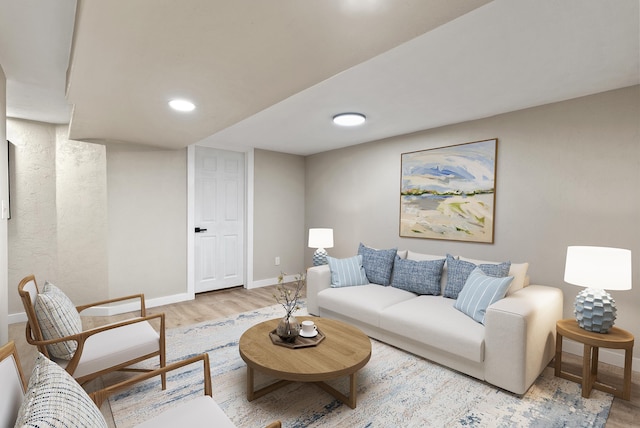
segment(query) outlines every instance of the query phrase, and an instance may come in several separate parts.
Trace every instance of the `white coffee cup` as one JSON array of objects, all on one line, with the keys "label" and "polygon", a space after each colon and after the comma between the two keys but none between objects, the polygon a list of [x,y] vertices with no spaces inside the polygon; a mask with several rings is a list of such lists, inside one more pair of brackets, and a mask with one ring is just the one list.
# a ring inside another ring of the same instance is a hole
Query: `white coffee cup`
[{"label": "white coffee cup", "polygon": [[316,331],[316,327],[314,322],[309,320],[306,320],[302,322],[302,327],[301,334],[305,336],[310,336],[315,335]]}]

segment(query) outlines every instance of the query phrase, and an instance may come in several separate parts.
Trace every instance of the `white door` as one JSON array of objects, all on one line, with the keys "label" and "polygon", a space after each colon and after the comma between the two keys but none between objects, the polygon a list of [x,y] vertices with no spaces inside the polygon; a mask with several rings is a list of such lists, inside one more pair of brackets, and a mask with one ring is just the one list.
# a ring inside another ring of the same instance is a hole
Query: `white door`
[{"label": "white door", "polygon": [[195,293],[203,292],[242,285],[244,281],[243,253],[244,207],[244,153],[234,152],[196,146],[195,155],[195,261]]}]

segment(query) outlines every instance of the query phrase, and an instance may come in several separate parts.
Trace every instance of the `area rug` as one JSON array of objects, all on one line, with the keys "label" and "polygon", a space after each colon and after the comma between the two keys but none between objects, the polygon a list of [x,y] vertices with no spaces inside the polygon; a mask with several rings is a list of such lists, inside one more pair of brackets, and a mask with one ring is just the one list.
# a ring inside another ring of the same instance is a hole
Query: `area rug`
[{"label": "area rug", "polygon": [[[554,377],[552,368],[547,368],[526,394],[520,397],[372,339],[372,356],[370,361],[358,374],[357,409],[349,408],[313,384],[293,383],[251,402],[246,401],[246,367],[238,352],[238,338],[251,325],[282,316],[282,308],[277,305],[227,318],[169,330],[166,337],[169,362],[205,352],[210,354],[214,399],[238,427],[262,427],[275,420],[281,420],[284,427],[563,427],[600,427],[605,425],[613,398],[610,394],[594,390],[589,399],[582,398],[579,384]],[[130,427],[147,419],[177,402],[202,394],[202,371],[199,365],[169,375],[167,391],[161,391],[159,380],[150,380],[109,400],[117,428]],[[342,391],[348,391],[347,378],[330,384]],[[256,375],[256,385],[266,385],[274,380]]]}]

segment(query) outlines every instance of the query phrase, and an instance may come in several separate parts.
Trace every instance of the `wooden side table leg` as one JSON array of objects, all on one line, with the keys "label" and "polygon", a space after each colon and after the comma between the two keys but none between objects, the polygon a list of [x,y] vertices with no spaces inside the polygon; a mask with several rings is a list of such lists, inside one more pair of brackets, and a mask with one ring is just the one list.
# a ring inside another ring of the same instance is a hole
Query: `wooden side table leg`
[{"label": "wooden side table leg", "polygon": [[633,348],[632,346],[624,350],[625,352],[624,375],[623,381],[623,385],[622,398],[626,400],[630,400],[631,390],[632,366],[632,360]]},{"label": "wooden side table leg", "polygon": [[598,368],[599,360],[599,347],[594,347],[592,348],[591,367],[591,374],[593,375],[594,381],[597,377]]},{"label": "wooden side table leg", "polygon": [[589,397],[591,389],[591,384],[590,380],[591,374],[591,346],[586,344],[584,346],[583,356],[582,377],[582,397],[587,398]]},{"label": "wooden side table leg", "polygon": [[555,369],[554,373],[556,377],[560,377],[561,373],[562,366],[562,356],[563,338],[561,334],[557,333],[556,334],[556,341],[555,364]]}]

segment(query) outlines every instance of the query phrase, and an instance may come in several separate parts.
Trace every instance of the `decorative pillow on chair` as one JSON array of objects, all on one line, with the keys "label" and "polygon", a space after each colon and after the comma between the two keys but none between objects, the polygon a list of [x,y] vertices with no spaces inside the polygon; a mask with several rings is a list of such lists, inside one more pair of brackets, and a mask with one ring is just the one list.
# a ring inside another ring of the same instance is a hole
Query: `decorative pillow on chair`
[{"label": "decorative pillow on chair", "polygon": [[22,403],[15,426],[22,427],[85,427],[106,428],[107,424],[100,411],[84,390],[66,371],[43,355],[39,353]]},{"label": "decorative pillow on chair", "polygon": [[454,307],[469,316],[476,321],[483,324],[488,306],[504,297],[513,279],[513,276],[498,278],[486,275],[479,266],[473,270],[469,276],[454,305]]},{"label": "decorative pillow on chair", "polygon": [[494,277],[506,277],[509,272],[511,262],[505,262],[498,264],[481,264],[477,265],[467,261],[455,259],[451,254],[447,254],[447,268],[448,274],[445,289],[443,295],[449,298],[457,299],[460,292],[464,286],[471,272],[478,266],[486,275]]},{"label": "decorative pillow on chair", "polygon": [[394,261],[397,254],[397,248],[385,250],[378,250],[368,247],[361,243],[359,244],[358,255],[363,256],[363,266],[369,282],[381,285],[388,286],[391,282],[391,277],[394,265]]},{"label": "decorative pillow on chair", "polygon": [[[42,291],[36,297],[34,308],[43,336],[46,340],[59,338],[80,333],[82,332],[82,323],[81,318],[74,305],[64,292],[52,284],[46,281]],[[74,341],[66,341],[47,346],[48,352],[54,357],[68,360],[72,358],[77,348],[77,343]]]},{"label": "decorative pillow on chair", "polygon": [[361,254],[345,259],[338,259],[328,256],[327,259],[331,274],[331,286],[335,288],[351,286],[364,285],[369,283],[363,266]]},{"label": "decorative pillow on chair", "polygon": [[445,259],[417,261],[415,260],[406,260],[396,256],[393,272],[393,276],[391,286],[421,295],[427,294],[434,295],[439,295],[441,290],[440,282]]}]

